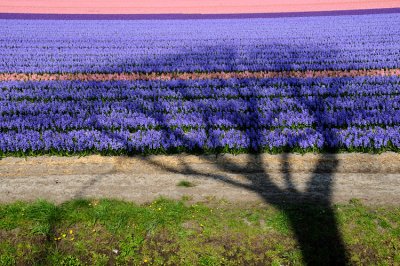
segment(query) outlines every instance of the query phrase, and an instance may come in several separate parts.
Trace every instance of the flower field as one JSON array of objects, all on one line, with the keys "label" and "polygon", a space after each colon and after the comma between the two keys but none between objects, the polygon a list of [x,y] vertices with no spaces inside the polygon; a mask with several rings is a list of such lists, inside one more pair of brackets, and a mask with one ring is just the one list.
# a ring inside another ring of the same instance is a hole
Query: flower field
[{"label": "flower field", "polygon": [[118,154],[186,152],[216,152],[349,151],[377,152],[387,150],[400,151],[400,14],[373,15],[271,19],[246,19],[131,21],[3,20],[0,35],[0,154],[5,155],[65,154],[87,154],[91,153]]},{"label": "flower field", "polygon": [[179,20],[122,21],[14,20],[3,20],[1,29],[0,52],[0,72],[33,73],[88,73],[154,72],[237,71],[286,70],[363,69],[400,68],[399,44],[400,40],[400,19],[398,14],[376,15],[266,19]]}]

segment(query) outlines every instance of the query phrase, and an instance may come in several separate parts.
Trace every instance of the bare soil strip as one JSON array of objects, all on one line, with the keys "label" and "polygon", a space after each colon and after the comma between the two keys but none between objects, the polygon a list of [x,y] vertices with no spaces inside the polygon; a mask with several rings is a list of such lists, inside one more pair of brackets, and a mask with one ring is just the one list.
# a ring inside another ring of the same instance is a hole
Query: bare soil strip
[{"label": "bare soil strip", "polygon": [[[16,200],[33,200],[41,198],[59,203],[76,198],[98,198],[102,197],[123,199],[140,203],[151,201],[161,196],[176,199],[186,196],[196,201],[206,201],[210,199],[224,199],[239,203],[260,202],[264,196],[278,200],[297,201],[304,196],[305,201],[313,198],[317,201],[326,197],[327,187],[330,186],[332,203],[345,202],[353,198],[359,198],[367,204],[400,204],[400,154],[388,152],[378,155],[354,153],[340,154],[318,154],[244,155],[218,155],[202,156],[186,155],[119,157],[90,156],[86,157],[52,157],[6,158],[0,160],[0,202],[12,202]],[[176,185],[183,180],[193,183],[195,187],[181,187]],[[265,184],[257,191],[250,189],[258,184]]]},{"label": "bare soil strip", "polygon": [[188,72],[178,73],[112,73],[77,73],[55,74],[46,73],[42,74],[8,73],[0,73],[0,81],[41,81],[64,80],[91,81],[129,80],[174,80],[221,79],[228,79],[235,78],[239,79],[248,78],[284,78],[288,77],[303,78],[330,77],[346,77],[369,76],[400,76],[400,69],[377,69],[375,70],[350,70],[344,71],[340,70],[308,71],[267,71],[251,72],[247,71],[239,72],[228,72],[192,73]]}]

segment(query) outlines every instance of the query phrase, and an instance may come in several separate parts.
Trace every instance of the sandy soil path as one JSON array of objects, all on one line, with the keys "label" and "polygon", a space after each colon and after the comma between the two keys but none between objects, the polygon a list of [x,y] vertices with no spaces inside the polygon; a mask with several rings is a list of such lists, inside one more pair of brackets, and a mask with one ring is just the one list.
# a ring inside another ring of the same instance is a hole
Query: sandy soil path
[{"label": "sandy soil path", "polygon": [[[7,158],[0,160],[0,202],[11,202],[17,200],[33,200],[41,198],[59,203],[76,198],[95,198],[104,197],[122,199],[141,203],[151,201],[161,196],[177,199],[188,196],[195,201],[206,201],[210,199],[224,199],[235,202],[261,202],[267,198],[268,200],[287,201],[309,200],[326,201],[328,196],[332,202],[346,202],[353,198],[358,198],[368,204],[400,204],[400,153],[385,153],[377,155],[351,153],[334,155],[294,154],[270,155],[237,155],[203,156],[183,155],[136,157],[104,157],[100,156],[76,157],[51,157]],[[194,187],[181,187],[177,185],[182,179],[194,183]],[[326,195],[330,192],[331,196]]]}]

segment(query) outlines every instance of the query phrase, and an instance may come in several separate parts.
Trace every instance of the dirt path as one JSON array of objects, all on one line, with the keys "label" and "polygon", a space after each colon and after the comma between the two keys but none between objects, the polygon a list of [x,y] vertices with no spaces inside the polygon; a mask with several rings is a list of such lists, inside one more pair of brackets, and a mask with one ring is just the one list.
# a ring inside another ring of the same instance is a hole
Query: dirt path
[{"label": "dirt path", "polygon": [[48,73],[42,74],[6,73],[0,73],[0,81],[39,81],[62,80],[98,81],[121,80],[167,80],[178,79],[182,80],[203,79],[216,79],[247,78],[282,78],[289,77],[296,78],[339,77],[375,76],[400,76],[400,69],[371,69],[369,70],[351,70],[347,71],[337,70],[329,70],[289,71],[265,71],[251,72],[247,71],[237,72],[222,72],[200,73],[189,72],[177,73],[101,73],[94,74],[92,73],[80,73],[52,74]]},{"label": "dirt path", "polygon": [[[33,200],[41,198],[59,203],[73,198],[102,197],[123,199],[141,203],[150,201],[160,196],[177,199],[187,195],[195,201],[206,201],[211,198],[222,199],[237,202],[250,202],[261,201],[264,194],[277,200],[290,200],[294,192],[302,193],[308,188],[311,196],[317,199],[325,194],[327,184],[331,184],[332,202],[345,202],[353,198],[358,198],[369,204],[400,204],[400,154],[386,153],[379,155],[355,154],[323,155],[306,154],[265,155],[258,157],[251,155],[196,156],[188,155],[137,157],[103,157],[99,156],[77,157],[61,157],[7,158],[0,160],[0,202],[9,202],[17,200]],[[275,186],[261,188],[259,192],[246,188],[252,183],[267,179]],[[177,185],[182,179],[194,183],[195,187],[181,187]],[[287,189],[287,177],[290,177],[292,188]],[[316,180],[311,187],[309,185],[311,176]],[[313,173],[317,166],[318,174]],[[283,190],[277,192],[276,186]]]}]

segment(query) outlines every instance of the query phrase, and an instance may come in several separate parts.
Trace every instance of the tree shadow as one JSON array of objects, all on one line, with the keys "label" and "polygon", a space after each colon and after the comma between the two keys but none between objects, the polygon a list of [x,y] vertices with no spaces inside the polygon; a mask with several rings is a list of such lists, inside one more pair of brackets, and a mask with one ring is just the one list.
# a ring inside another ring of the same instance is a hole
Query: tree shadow
[{"label": "tree shadow", "polygon": [[[335,174],[339,162],[334,154],[322,153],[312,173],[305,190],[301,191],[293,182],[293,172],[289,163],[290,154],[285,152],[281,154],[282,170],[285,188],[277,185],[268,171],[267,161],[263,159],[263,149],[268,143],[266,132],[277,118],[272,116],[264,117],[261,111],[263,107],[256,87],[249,83],[247,95],[238,94],[244,102],[246,112],[236,110],[237,106],[227,104],[224,108],[230,109],[233,115],[225,118],[239,129],[252,153],[247,154],[247,165],[240,165],[227,159],[222,162],[211,157],[205,157],[208,162],[218,167],[219,173],[203,173],[183,161],[181,168],[160,164],[149,157],[140,157],[147,163],[173,173],[188,174],[199,177],[212,179],[256,193],[262,198],[264,202],[270,204],[285,214],[290,222],[302,253],[304,263],[308,265],[342,265],[347,264],[348,258],[335,216],[332,200],[332,188]],[[336,135],[330,130],[330,125],[326,123],[326,116],[329,116],[322,96],[317,94],[310,96],[303,93],[301,85],[294,79],[290,88],[293,98],[303,111],[308,114],[313,122],[313,129],[312,133],[316,135],[316,145],[320,148],[334,146],[338,141]],[[172,136],[178,140],[188,149],[201,148],[194,138],[183,132],[170,127],[168,114],[162,114],[153,115],[143,112],[144,116],[152,116],[158,125],[164,127],[160,138],[166,141]],[[260,51],[240,53],[230,46],[220,47],[202,47],[201,55],[207,54],[211,51],[225,51],[228,56],[220,64],[231,64],[240,61],[240,57],[246,56],[249,61],[256,59]],[[212,119],[210,106],[204,105],[201,114],[201,122],[209,139],[211,138],[215,125]],[[297,62],[304,47],[299,46],[293,47],[283,46],[287,55],[285,60]],[[287,151],[291,151],[294,146],[300,144],[301,135],[290,135],[286,139]],[[158,59],[162,62],[172,62],[178,58],[193,56],[193,51],[182,51],[179,55]],[[116,133],[105,131],[111,139],[125,143],[126,149],[130,149],[127,139]],[[98,177],[78,192],[76,196],[81,196],[105,175]],[[246,182],[241,182],[232,178],[228,174],[234,174],[242,176]],[[160,103],[154,98],[154,109],[160,109]],[[249,126],[237,125],[238,121],[247,121]],[[314,53],[323,55],[318,47],[314,47]],[[101,123],[95,122],[97,130],[101,130]],[[239,83],[246,83],[246,80],[232,80]],[[308,131],[302,131],[303,137]],[[216,143],[222,147],[225,143]],[[207,69],[206,65],[199,69]],[[218,137],[212,140],[218,142]],[[330,59],[335,55],[329,54]],[[297,70],[298,65],[292,68]],[[264,46],[267,51],[269,46]],[[95,92],[93,97],[98,97]],[[274,43],[269,47],[275,47]],[[308,47],[309,52],[313,50]]]}]

